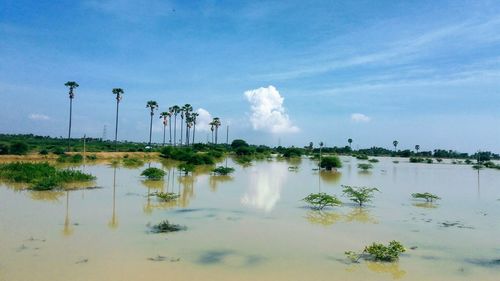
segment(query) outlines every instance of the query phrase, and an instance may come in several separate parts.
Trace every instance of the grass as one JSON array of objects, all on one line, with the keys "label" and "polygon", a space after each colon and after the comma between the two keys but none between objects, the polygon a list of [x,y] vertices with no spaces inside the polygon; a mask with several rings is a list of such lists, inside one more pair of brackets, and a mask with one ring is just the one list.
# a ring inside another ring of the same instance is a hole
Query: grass
[{"label": "grass", "polygon": [[32,190],[51,190],[61,186],[66,183],[87,181],[91,181],[95,179],[95,177],[89,174],[82,173],[81,171],[71,170],[60,170],[47,163],[34,163],[12,162],[14,163],[2,164],[0,166],[0,178],[10,181],[20,183],[27,183]]}]

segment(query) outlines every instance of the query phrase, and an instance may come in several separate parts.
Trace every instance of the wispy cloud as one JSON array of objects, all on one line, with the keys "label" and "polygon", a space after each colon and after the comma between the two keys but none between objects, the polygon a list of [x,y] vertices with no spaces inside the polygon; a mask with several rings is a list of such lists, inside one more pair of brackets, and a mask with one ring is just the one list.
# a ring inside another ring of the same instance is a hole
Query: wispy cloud
[{"label": "wispy cloud", "polygon": [[153,0],[149,0],[146,2],[138,0],[89,0],[84,2],[84,6],[102,13],[110,14],[124,20],[131,21],[145,20],[157,17],[167,16],[175,12],[175,8],[169,1]]},{"label": "wispy cloud", "polygon": [[254,130],[266,131],[272,133],[294,133],[299,131],[299,128],[292,124],[289,117],[286,113],[283,105],[284,99],[274,86],[270,86],[268,87],[263,87],[256,89],[246,91],[244,94],[246,98],[250,103],[251,111],[250,121]]},{"label": "wispy cloud", "polygon": [[50,117],[46,115],[42,114],[34,113],[31,114],[27,117],[32,120],[39,121],[45,121],[50,120]]},{"label": "wispy cloud", "polygon": [[360,123],[366,123],[371,121],[371,118],[364,114],[360,113],[355,113],[351,114],[351,119],[353,122]]}]

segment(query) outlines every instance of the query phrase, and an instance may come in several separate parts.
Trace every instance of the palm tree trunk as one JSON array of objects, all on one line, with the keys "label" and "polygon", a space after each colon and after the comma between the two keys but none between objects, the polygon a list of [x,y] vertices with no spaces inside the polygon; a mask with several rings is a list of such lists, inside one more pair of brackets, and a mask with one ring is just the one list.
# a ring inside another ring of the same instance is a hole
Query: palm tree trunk
[{"label": "palm tree trunk", "polygon": [[177,115],[175,113],[174,118],[174,146],[176,146],[176,119]]},{"label": "palm tree trunk", "polygon": [[211,134],[211,142],[213,145],[214,141],[214,132],[212,129]]},{"label": "palm tree trunk", "polygon": [[118,124],[119,107],[119,101],[117,98],[116,112],[115,129],[115,138],[114,142],[115,146],[115,153],[117,150],[117,140]]},{"label": "palm tree trunk", "polygon": [[180,144],[182,147],[183,143],[183,130],[184,124],[183,126],[184,120],[183,116],[181,116],[181,135]]},{"label": "palm tree trunk", "polygon": [[172,144],[172,137],[171,122],[171,116],[169,116],[169,142],[171,146]]},{"label": "palm tree trunk", "polygon": [[166,126],[167,125],[163,124],[163,128],[164,126],[163,131],[163,142],[162,146],[165,146],[165,138]]},{"label": "palm tree trunk", "polygon": [[189,128],[186,123],[186,145],[189,146]]},{"label": "palm tree trunk", "polygon": [[70,142],[71,136],[72,120],[72,99],[70,96],[70,114],[69,123],[68,140],[68,153],[70,150]]},{"label": "palm tree trunk", "polygon": [[193,126],[192,142],[193,145],[195,142],[195,133],[196,123],[194,123]]},{"label": "palm tree trunk", "polygon": [[153,111],[151,111],[151,115],[149,116],[151,116],[150,121],[150,129],[149,142],[149,146],[151,146],[152,132],[152,123],[153,115]]},{"label": "palm tree trunk", "polygon": [[215,143],[217,146],[218,138],[218,127],[216,127],[215,130]]}]

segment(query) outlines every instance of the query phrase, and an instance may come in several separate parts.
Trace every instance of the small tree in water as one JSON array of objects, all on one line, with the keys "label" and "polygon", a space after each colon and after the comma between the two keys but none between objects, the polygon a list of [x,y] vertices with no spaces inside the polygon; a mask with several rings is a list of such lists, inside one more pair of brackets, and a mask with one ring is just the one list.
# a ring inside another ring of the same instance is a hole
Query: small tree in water
[{"label": "small tree in water", "polygon": [[416,199],[424,199],[428,202],[434,202],[432,201],[437,200],[441,199],[440,197],[436,195],[431,193],[426,192],[424,193],[413,193],[411,196]]},{"label": "small tree in water", "polygon": [[313,209],[320,210],[328,206],[332,207],[341,205],[342,203],[339,199],[334,196],[326,194],[327,193],[313,193],[304,198],[303,201],[304,201],[311,205]]},{"label": "small tree in water", "polygon": [[342,163],[340,159],[336,156],[330,156],[328,157],[323,157],[320,162],[320,167],[325,169],[327,170],[331,170],[334,168],[338,168],[342,167]]},{"label": "small tree in water", "polygon": [[371,200],[374,196],[374,191],[380,191],[376,188],[364,187],[358,187],[342,185],[343,189],[343,194],[349,198],[352,201],[356,203],[361,207],[362,205],[366,203],[371,202]]}]

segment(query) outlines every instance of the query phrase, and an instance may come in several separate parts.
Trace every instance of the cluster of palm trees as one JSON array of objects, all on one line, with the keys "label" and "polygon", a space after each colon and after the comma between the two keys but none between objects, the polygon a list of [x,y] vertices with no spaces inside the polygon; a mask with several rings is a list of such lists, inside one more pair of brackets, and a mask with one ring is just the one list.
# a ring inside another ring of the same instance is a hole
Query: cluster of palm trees
[{"label": "cluster of palm trees", "polygon": [[[177,105],[172,106],[166,111],[160,113],[160,119],[163,119],[163,145],[165,145],[166,131],[166,127],[169,126],[169,144],[176,146],[176,144],[189,146],[190,142],[190,136],[193,144],[195,141],[195,135],[198,113],[193,111],[193,107],[189,104],[186,104],[181,107]],[[72,122],[72,103],[75,96],[75,89],[80,86],[77,82],[69,81],[64,84],[69,88],[70,108],[68,140],[68,152],[70,149],[70,145]],[[116,108],[115,131],[115,151],[117,148],[118,121],[119,105],[125,91],[121,88],[113,88],[112,92],[116,97]],[[152,131],[153,119],[155,112],[159,107],[158,102],[151,100],[147,102],[146,106],[150,111],[150,123],[149,140],[148,145],[151,146],[152,140]],[[208,124],[211,126],[212,138],[212,143],[217,144],[218,129],[221,125],[220,118],[216,117]],[[181,134],[179,143],[177,143],[177,117],[180,113],[181,121]],[[174,132],[173,143],[172,140],[172,127],[171,121],[173,115],[174,119]],[[184,127],[185,129],[185,139],[183,139],[184,135]],[[214,139],[214,131],[215,133],[215,142]]]}]

